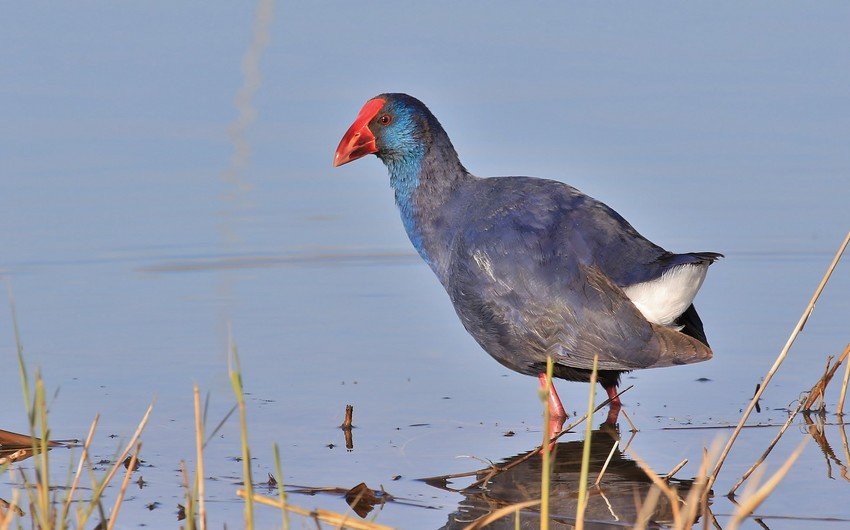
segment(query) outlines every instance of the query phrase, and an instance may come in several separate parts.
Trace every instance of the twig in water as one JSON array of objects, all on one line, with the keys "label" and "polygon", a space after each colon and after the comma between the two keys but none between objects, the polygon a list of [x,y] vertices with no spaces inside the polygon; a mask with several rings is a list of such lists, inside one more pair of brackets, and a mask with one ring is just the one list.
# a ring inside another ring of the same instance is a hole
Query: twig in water
[{"label": "twig in water", "polygon": [[814,385],[810,391],[804,406],[804,410],[809,411],[816,400],[820,397],[820,403],[819,410],[825,410],[825,391],[827,386],[832,379],[841,363],[844,362],[848,354],[850,354],[850,343],[839,357],[836,363],[830,367],[832,356],[828,357],[827,363],[824,374],[820,380]]},{"label": "twig in water", "polygon": [[340,427],[343,431],[345,440],[346,449],[350,452],[354,448],[352,431],[353,425],[353,405],[346,405],[344,420]]},{"label": "twig in water", "polygon": [[688,463],[688,459],[686,457],[666,475],[663,480],[668,483],[671,478]]},{"label": "twig in water", "polygon": [[779,470],[761,487],[757,491],[742,502],[735,511],[732,518],[727,526],[727,530],[736,530],[745,519],[750,516],[753,512],[776,487],[781,481],[802,453],[808,441],[807,437],[785,462]]},{"label": "twig in water", "polygon": [[635,433],[639,431],[634,424],[627,413],[626,413],[625,409],[620,410],[624,416],[629,424],[630,426],[630,432]]},{"label": "twig in water", "polygon": [[620,442],[616,440],[613,445],[610,452],[599,473],[594,485],[598,487],[607,468]]},{"label": "twig in water", "polygon": [[800,402],[797,407],[792,413],[759,459],[754,463],[751,466],[726,495],[730,497],[733,496],[737,490],[749,477],[753,472],[767,457],[771,452],[781,437],[790,425],[803,406],[804,402]]},{"label": "twig in water", "polygon": [[848,244],[850,240],[850,230],[846,236],[810,301],[782,350],[765,377],[759,390],[751,401],[723,450],[708,480],[705,495],[710,491],[736,439],[759,399],[770,381],[783,362],[796,338],[802,330],[819,297]]},{"label": "twig in water", "polygon": [[347,404],[345,410],[344,422],[339,427],[344,430],[352,428],[353,422],[353,405]]}]

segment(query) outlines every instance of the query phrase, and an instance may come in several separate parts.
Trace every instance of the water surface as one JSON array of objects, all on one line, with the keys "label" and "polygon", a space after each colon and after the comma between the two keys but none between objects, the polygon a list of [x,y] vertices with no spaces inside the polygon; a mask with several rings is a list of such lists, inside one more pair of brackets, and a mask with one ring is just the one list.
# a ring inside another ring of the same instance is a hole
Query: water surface
[{"label": "water surface", "polygon": [[[134,6],[90,2],[72,7],[16,5],[3,18],[2,194],[0,198],[0,269],[14,293],[27,363],[41,368],[49,388],[51,429],[56,438],[84,437],[95,414],[101,415],[95,458],[111,459],[152,400],[157,400],[141,454],[146,487],[133,489],[118,519],[123,527],[175,525],[176,504],[182,501],[179,461],[194,462],[192,384],[210,395],[210,423],[217,423],[235,402],[227,378],[227,339],[230,334],[240,351],[256,480],[273,471],[272,442],[280,444],[286,485],[349,488],[361,482],[404,500],[376,508],[376,522],[407,528],[456,527],[456,516],[480,513],[480,497],[442,490],[415,479],[479,469],[482,463],[459,454],[500,462],[535,448],[543,434],[535,380],[508,372],[484,354],[458,323],[443,290],[406,241],[381,163],[373,158],[333,170],[332,151],[364,101],[383,91],[407,91],[426,101],[447,129],[467,168],[479,175],[526,174],[561,179],[610,204],[652,240],[674,251],[723,251],[697,300],[716,358],[705,364],[630,374],[623,402],[640,431],[629,446],[660,473],[689,458],[678,478],[693,478],[702,448],[726,436],[784,343],[849,227],[850,117],[850,9],[841,2],[760,6],[646,4],[613,8],[580,4],[431,4],[401,8],[393,4],[276,6],[252,104],[257,121],[243,124],[250,156],[233,162],[238,143],[227,130],[240,119],[233,99],[245,82],[239,65],[254,40],[255,6],[153,3]],[[823,429],[833,454],[810,442],[792,475],[758,511],[769,528],[841,528],[849,518],[846,444],[834,413]],[[822,374],[827,355],[840,353],[846,344],[850,268],[842,262],[751,423],[784,423],[788,406]],[[210,522],[239,526],[242,506],[234,494],[241,477],[238,425],[231,419],[206,452]],[[776,428],[745,430],[716,486],[712,508],[721,526],[735,507],[723,496],[772,439]],[[27,430],[8,310],[0,345],[7,366],[0,387],[5,430]],[[773,470],[810,431],[801,417],[767,463]],[[559,391],[568,408],[584,410],[588,385],[560,383]],[[295,504],[343,511],[340,495],[292,495]],[[346,403],[355,405],[354,449],[347,451],[340,425]],[[280,524],[274,509],[257,508],[262,528]],[[811,517],[837,517],[845,522],[799,521]],[[827,406],[833,414],[838,392],[831,387]],[[0,497],[9,498],[9,475],[0,484]],[[571,468],[563,472],[563,488],[572,488]],[[563,438],[564,445],[582,441],[577,433]],[[520,490],[506,482],[497,486],[510,494]],[[627,454],[620,465],[635,469]]]}]

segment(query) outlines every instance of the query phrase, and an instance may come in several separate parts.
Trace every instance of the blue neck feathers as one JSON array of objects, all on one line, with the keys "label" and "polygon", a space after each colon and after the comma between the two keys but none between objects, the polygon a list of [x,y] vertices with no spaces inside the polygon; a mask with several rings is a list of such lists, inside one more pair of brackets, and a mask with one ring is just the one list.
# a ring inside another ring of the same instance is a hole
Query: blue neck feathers
[{"label": "blue neck feathers", "polygon": [[424,148],[420,147],[410,152],[404,158],[388,158],[384,160],[388,168],[390,177],[390,183],[395,193],[395,201],[399,209],[403,224],[410,240],[422,258],[428,263],[429,259],[424,247],[422,233],[417,221],[417,216],[415,195],[420,183],[420,175],[424,153]]}]

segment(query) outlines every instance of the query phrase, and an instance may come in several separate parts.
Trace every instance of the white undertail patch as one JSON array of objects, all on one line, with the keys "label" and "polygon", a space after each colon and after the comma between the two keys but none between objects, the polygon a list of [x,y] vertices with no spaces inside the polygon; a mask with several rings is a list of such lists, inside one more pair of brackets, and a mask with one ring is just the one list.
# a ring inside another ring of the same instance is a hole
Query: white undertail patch
[{"label": "white undertail patch", "polygon": [[670,327],[679,316],[691,305],[707,274],[707,268],[703,265],[686,264],[669,270],[657,279],[628,286],[623,289],[625,293],[647,320],[653,323]]}]

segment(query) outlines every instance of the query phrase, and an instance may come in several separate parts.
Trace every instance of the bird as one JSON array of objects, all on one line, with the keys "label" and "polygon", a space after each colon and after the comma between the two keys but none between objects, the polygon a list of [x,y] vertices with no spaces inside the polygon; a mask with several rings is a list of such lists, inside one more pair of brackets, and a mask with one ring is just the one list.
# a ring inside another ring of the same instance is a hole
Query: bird
[{"label": "bird", "polygon": [[689,364],[711,359],[713,355],[693,301],[706,276],[708,267],[724,255],[714,252],[672,253],[648,240],[612,208],[563,182],[526,176],[478,177],[464,167],[449,137],[433,113],[419,99],[403,93],[383,93],[367,101],[342,138],[334,155],[335,168],[373,153],[385,164],[402,222],[411,243],[444,287],[464,328],[488,354],[511,371],[538,377],[542,390],[548,394],[552,418],[564,420],[566,411],[547,374],[547,359],[551,357],[553,378],[589,382],[597,358],[597,379],[609,397],[608,423],[616,423],[621,406],[617,388],[622,374],[633,370]]}]

